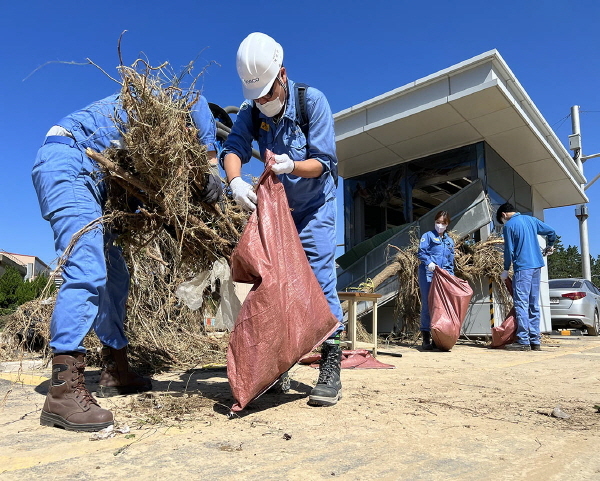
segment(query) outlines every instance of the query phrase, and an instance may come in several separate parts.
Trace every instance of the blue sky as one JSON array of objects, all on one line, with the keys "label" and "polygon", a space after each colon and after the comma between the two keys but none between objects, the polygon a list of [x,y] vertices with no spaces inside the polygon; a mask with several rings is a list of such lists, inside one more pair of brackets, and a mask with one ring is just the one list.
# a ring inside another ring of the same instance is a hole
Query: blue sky
[{"label": "blue sky", "polygon": [[[123,62],[130,65],[142,51],[154,65],[168,60],[176,72],[196,57],[198,68],[209,65],[201,81],[207,100],[223,105],[239,105],[243,99],[235,67],[235,54],[240,41],[251,31],[264,31],[278,40],[285,50],[285,62],[290,78],[317,87],[326,93],[334,113],[496,47],[564,145],[571,131],[570,106],[581,105],[581,125],[584,155],[600,152],[600,3],[596,0],[505,0],[501,2],[461,1],[350,1],[252,2],[154,1],[59,2],[36,1],[4,2],[0,19],[0,58],[3,72],[0,78],[0,250],[37,256],[48,263],[55,259],[51,229],[41,216],[29,173],[37,150],[47,130],[61,117],[117,90],[117,85],[95,67],[51,63],[39,68],[48,62],[84,62],[87,57],[114,76],[118,62],[116,43],[122,31],[127,30],[122,43]],[[579,245],[578,226],[573,206],[546,211],[546,221],[556,228],[565,245]],[[590,218],[589,224],[591,255],[600,256],[600,181],[588,189]],[[600,171],[600,159],[590,159],[584,166],[589,181]],[[339,243],[343,242],[343,229],[338,229]]]}]

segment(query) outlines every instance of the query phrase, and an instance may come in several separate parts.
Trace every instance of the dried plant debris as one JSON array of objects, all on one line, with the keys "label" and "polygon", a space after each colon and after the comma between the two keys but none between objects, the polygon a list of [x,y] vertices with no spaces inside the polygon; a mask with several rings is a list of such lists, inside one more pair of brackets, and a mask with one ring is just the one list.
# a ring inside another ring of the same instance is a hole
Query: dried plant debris
[{"label": "dried plant debris", "polygon": [[131,397],[127,405],[118,412],[120,418],[127,418],[129,423],[134,427],[172,425],[184,422],[197,421],[201,420],[208,412],[212,413],[214,402],[198,393],[182,393],[178,394],[170,393],[145,393],[135,397]]},{"label": "dried plant debris", "polygon": [[242,232],[248,216],[226,195],[216,206],[201,202],[199,194],[204,187],[205,174],[209,172],[209,164],[205,146],[198,141],[196,128],[191,121],[190,110],[198,100],[198,92],[192,89],[185,90],[178,87],[178,80],[172,80],[165,71],[165,65],[154,69],[139,59],[132,67],[121,66],[119,70],[122,78],[121,99],[126,116],[125,122],[115,119],[123,133],[124,149],[111,148],[100,154],[88,152],[103,168],[109,195],[105,219],[120,236],[119,242],[168,266],[184,263],[193,272],[209,269],[217,258],[223,257],[228,259]]},{"label": "dried plant debris", "polygon": [[[191,89],[180,88],[182,76],[170,73],[168,64],[152,67],[144,60],[138,58],[131,67],[120,65],[120,95],[125,113],[124,119],[112,119],[123,134],[123,145],[100,152],[86,151],[101,168],[108,195],[104,216],[82,229],[72,238],[71,248],[82,234],[92,229],[109,229],[117,234],[116,244],[121,247],[131,276],[125,329],[130,342],[130,356],[135,366],[147,371],[177,366],[193,366],[202,362],[224,362],[228,336],[217,338],[205,335],[201,312],[190,310],[175,297],[174,292],[179,285],[203,271],[210,270],[216,260],[222,258],[228,260],[240,237],[248,217],[227,194],[215,205],[202,203],[198,194],[203,188],[209,165],[206,147],[200,144],[189,111],[198,100],[198,94],[193,88],[197,79],[190,82]],[[49,328],[54,299],[47,299],[43,296],[23,306],[6,321],[5,332],[11,343],[24,350],[34,350],[49,354]],[[88,351],[87,364],[99,363],[97,352],[100,344],[93,332],[84,340]],[[62,266],[70,254],[68,248],[57,266]],[[206,296],[214,300],[214,293],[207,292]]]}]

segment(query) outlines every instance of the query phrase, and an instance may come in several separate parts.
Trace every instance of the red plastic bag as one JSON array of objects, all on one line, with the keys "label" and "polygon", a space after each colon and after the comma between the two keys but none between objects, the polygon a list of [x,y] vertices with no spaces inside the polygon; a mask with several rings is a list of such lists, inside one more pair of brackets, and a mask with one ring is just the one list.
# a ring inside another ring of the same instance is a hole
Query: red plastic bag
[{"label": "red plastic bag", "polygon": [[449,350],[454,346],[460,335],[462,324],[466,315],[473,292],[467,281],[458,278],[443,269],[436,267],[432,279],[428,298],[431,321],[431,334],[437,347],[442,350]]},{"label": "red plastic bag", "polygon": [[[500,326],[491,328],[492,337],[491,348],[498,348],[516,342],[517,336],[517,325],[515,308],[513,306]],[[513,291],[511,279],[506,278],[505,282],[506,286],[512,297]]]},{"label": "red plastic bag", "polygon": [[284,187],[272,172],[273,154],[267,150],[265,162],[266,168],[258,182],[257,193],[257,209],[250,217],[238,245],[233,251],[231,259],[233,281],[251,283],[253,287],[243,304],[230,337],[227,355],[227,369],[230,386],[236,402],[232,407],[232,412],[240,411],[252,400],[268,389],[282,373],[288,370],[302,357],[319,345],[336,330],[338,323],[308,262],[291,215]]}]

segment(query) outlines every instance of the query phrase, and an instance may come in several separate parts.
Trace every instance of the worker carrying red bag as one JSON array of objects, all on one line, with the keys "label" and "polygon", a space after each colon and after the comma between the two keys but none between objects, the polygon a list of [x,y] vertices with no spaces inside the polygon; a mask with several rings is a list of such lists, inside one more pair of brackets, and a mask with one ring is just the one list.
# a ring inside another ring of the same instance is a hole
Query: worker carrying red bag
[{"label": "worker carrying red bag", "polygon": [[423,337],[422,349],[427,350],[438,348],[444,350],[450,350],[458,339],[460,332],[473,291],[467,282],[454,276],[454,242],[447,232],[447,228],[451,221],[448,211],[439,211],[435,216],[435,228],[425,233],[421,238],[417,254],[420,262],[419,269],[419,283],[422,304],[420,329]]},{"label": "worker carrying red bag", "polygon": [[[287,72],[283,64],[283,49],[274,39],[260,32],[247,35],[238,48],[236,65],[246,100],[241,106],[220,156],[232,194],[237,204],[249,211],[256,210],[257,196],[251,185],[242,179],[242,165],[250,161],[252,154],[252,142],[256,140],[262,157],[266,159],[265,153],[268,149],[275,154],[271,169],[284,188],[292,218],[307,259],[327,301],[332,315],[338,322],[338,326],[323,344],[319,378],[309,397],[309,403],[315,405],[334,405],[341,397],[340,367],[342,354],[340,343],[343,315],[337,293],[335,265],[336,235],[335,228],[336,209],[337,163],[333,116],[326,98],[321,91],[303,84],[297,84],[287,77]],[[286,385],[285,374],[281,378],[282,387]]]},{"label": "worker carrying red bag", "polygon": [[243,304],[230,337],[227,359],[228,378],[236,402],[232,408],[234,412],[242,410],[248,403],[269,388],[281,374],[286,372],[302,357],[311,351],[336,331],[339,323],[332,313],[320,286],[307,260],[290,213],[283,185],[272,171],[274,163],[273,154],[267,150],[265,159],[267,166],[257,185],[257,209],[251,216],[239,242],[231,257],[232,277],[235,282],[252,283],[253,287]]},{"label": "worker carrying red bag", "polygon": [[454,241],[446,232],[447,228],[451,221],[449,213],[445,211],[439,211],[435,216],[435,224],[434,229],[426,232],[421,237],[417,254],[419,260],[418,277],[421,299],[420,329],[422,336],[422,350],[432,350],[437,346],[432,342],[430,329],[431,322],[429,302],[429,295],[431,284],[436,265],[454,275]]}]

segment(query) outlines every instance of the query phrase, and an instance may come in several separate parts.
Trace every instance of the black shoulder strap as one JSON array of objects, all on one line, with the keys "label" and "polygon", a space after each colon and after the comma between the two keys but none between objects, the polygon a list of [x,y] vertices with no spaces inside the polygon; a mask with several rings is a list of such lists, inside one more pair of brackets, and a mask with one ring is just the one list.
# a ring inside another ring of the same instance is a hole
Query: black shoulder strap
[{"label": "black shoulder strap", "polygon": [[[295,83],[296,95],[296,121],[300,128],[308,142],[309,122],[309,117],[306,98],[306,91],[309,86],[303,83]],[[332,166],[331,172],[336,188],[338,184],[338,180],[337,163]]]},{"label": "black shoulder strap", "polygon": [[[309,86],[303,83],[295,83],[296,115],[296,122],[300,127],[304,135],[308,141],[309,123],[309,119],[306,96],[306,91]],[[257,141],[259,136],[260,128],[259,110],[253,101],[252,114],[253,138]],[[338,179],[337,164],[333,166],[331,174],[332,175],[336,186],[338,185]]]},{"label": "black shoulder strap", "polygon": [[252,117],[253,137],[255,141],[258,141],[260,125],[259,114],[259,110],[257,107],[255,102],[253,100],[252,109],[251,111]]},{"label": "black shoulder strap", "polygon": [[[296,121],[299,126],[306,137],[308,137],[309,118],[308,113],[306,97],[306,90],[309,85],[302,83],[295,83]],[[252,112],[252,116],[253,136],[254,140],[258,140],[260,129],[259,109],[253,101]]]},{"label": "black shoulder strap", "polygon": [[297,122],[305,136],[308,137],[309,118],[308,115],[306,97],[306,90],[308,87],[308,85],[303,83],[295,83],[296,95],[296,116]]}]

